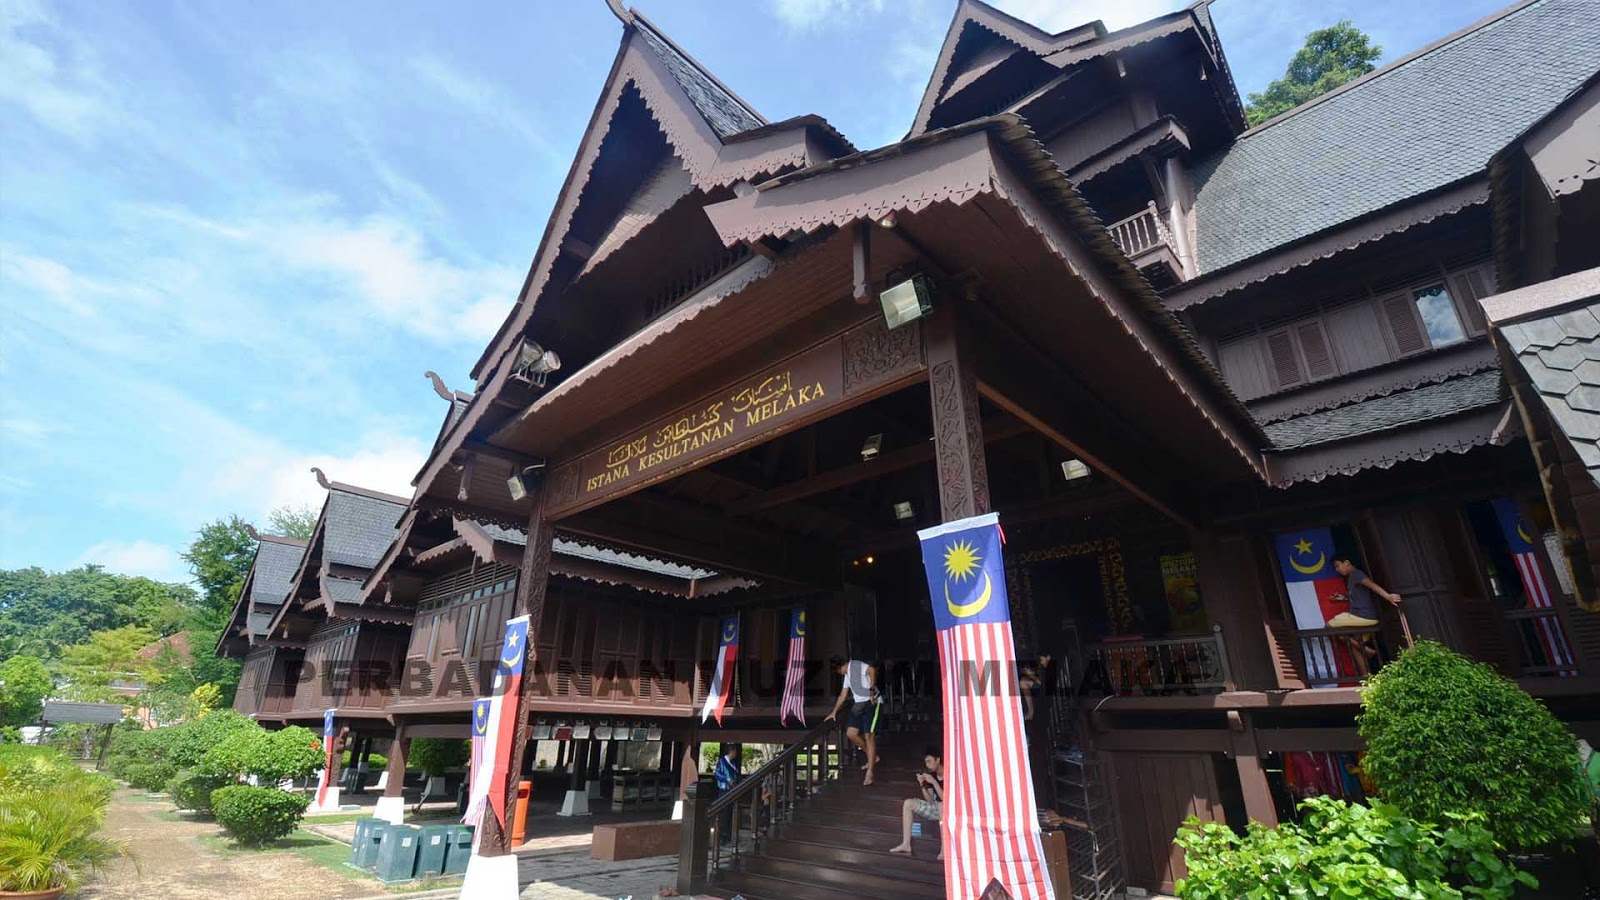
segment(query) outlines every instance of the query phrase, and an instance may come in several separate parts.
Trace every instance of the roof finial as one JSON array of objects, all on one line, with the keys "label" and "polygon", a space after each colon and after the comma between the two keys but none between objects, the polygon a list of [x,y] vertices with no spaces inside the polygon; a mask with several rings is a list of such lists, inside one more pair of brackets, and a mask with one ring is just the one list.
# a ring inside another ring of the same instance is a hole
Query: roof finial
[{"label": "roof finial", "polygon": [[320,486],[325,489],[331,489],[331,483],[321,468],[315,466],[310,468],[315,475]]},{"label": "roof finial", "polygon": [[438,374],[431,370],[425,371],[425,374],[431,381],[436,394],[447,401],[454,400],[454,394],[446,385]]},{"label": "roof finial", "polygon": [[632,15],[623,5],[622,0],[606,0],[607,5],[611,12],[626,26],[632,24]]},{"label": "roof finial", "polygon": [[245,523],[244,528],[248,535],[254,540],[261,542],[261,537],[252,524]]}]

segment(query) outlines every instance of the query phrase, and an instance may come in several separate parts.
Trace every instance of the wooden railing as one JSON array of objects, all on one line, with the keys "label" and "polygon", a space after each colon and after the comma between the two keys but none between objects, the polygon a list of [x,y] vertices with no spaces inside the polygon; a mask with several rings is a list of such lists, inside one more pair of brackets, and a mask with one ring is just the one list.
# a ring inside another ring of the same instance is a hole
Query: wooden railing
[{"label": "wooden railing", "polygon": [[1090,665],[1101,666],[1111,693],[1119,695],[1220,692],[1234,687],[1225,645],[1220,626],[1213,626],[1209,634],[1148,639],[1109,640],[1090,646]]},{"label": "wooden railing", "polygon": [[1155,203],[1151,201],[1145,209],[1108,227],[1111,237],[1131,260],[1149,250],[1162,246],[1174,247],[1172,236]]},{"label": "wooden railing", "polygon": [[1540,677],[1575,677],[1578,673],[1578,667],[1566,633],[1557,611],[1551,607],[1505,611],[1502,615],[1517,635],[1518,657],[1522,675]]},{"label": "wooden railing", "polygon": [[829,782],[837,780],[843,767],[843,734],[840,724],[825,720],[756,771],[742,778],[732,789],[712,797],[716,790],[703,781],[686,786],[679,858],[677,891],[686,896],[702,892],[724,865],[724,855],[731,857],[728,865],[737,866],[743,853],[759,853],[760,843],[778,826],[790,820],[798,803],[826,789]]},{"label": "wooden railing", "polygon": [[1302,630],[1298,632],[1304,664],[1304,679],[1307,687],[1318,688],[1359,685],[1360,681],[1394,658],[1379,626],[1364,628],[1330,628]]}]

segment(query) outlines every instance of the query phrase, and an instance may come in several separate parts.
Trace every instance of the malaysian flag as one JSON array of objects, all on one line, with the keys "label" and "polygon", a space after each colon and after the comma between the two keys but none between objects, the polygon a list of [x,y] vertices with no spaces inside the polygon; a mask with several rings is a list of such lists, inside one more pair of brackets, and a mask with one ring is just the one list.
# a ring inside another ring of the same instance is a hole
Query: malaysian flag
[{"label": "malaysian flag", "polygon": [[319,808],[324,806],[332,777],[335,750],[334,731],[335,709],[327,709],[324,714],[323,725],[323,745],[325,753],[325,766],[320,774],[316,797],[316,804]]},{"label": "malaysian flag", "polygon": [[723,619],[719,639],[718,654],[713,679],[702,712],[702,722],[714,714],[720,727],[722,720],[722,715],[731,694],[736,663],[739,632],[739,618],[735,615]]},{"label": "malaysian flag", "polygon": [[[1525,592],[1528,609],[1554,610],[1553,597],[1537,556],[1533,532],[1521,515],[1516,502],[1510,498],[1497,498],[1492,503]],[[1560,622],[1551,614],[1532,619],[1529,626],[1535,632],[1535,638],[1549,665],[1564,677],[1577,675],[1572,655]]]},{"label": "malaysian flag", "polygon": [[489,781],[488,772],[483,768],[488,727],[492,706],[492,698],[478,698],[473,701],[471,744],[471,755],[469,769],[469,802],[462,823],[476,826],[481,824],[483,813],[487,805]]},{"label": "malaysian flag", "polygon": [[528,645],[530,616],[524,615],[507,621],[487,716],[484,745],[487,755],[487,779],[488,801],[502,827],[507,824],[506,803],[509,783],[512,749],[520,713],[520,691],[524,666],[529,650]]},{"label": "malaysian flag", "polygon": [[804,727],[805,723],[804,698],[806,657],[805,653],[807,628],[806,615],[804,609],[797,609],[792,612],[787,672],[780,712],[780,722],[784,723],[792,714]]},{"label": "malaysian flag", "polygon": [[920,531],[924,564],[932,599],[941,663],[946,781],[942,826],[946,833],[945,864],[946,896],[963,900],[980,897],[995,882],[1014,900],[1053,900],[1054,894],[1044,860],[1017,680],[1017,665],[1004,572],[1001,535],[996,514],[985,514]]}]

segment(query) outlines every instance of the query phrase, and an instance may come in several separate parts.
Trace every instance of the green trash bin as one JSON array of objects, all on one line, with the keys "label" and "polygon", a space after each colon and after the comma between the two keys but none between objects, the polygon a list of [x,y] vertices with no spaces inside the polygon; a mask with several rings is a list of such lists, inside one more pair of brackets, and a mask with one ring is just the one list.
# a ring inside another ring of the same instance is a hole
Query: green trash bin
[{"label": "green trash bin", "polygon": [[375,873],[380,880],[387,882],[395,882],[409,880],[415,877],[419,848],[420,829],[404,825],[391,825],[380,839]]},{"label": "green trash bin", "polygon": [[446,857],[449,847],[449,837],[450,825],[429,825],[421,827],[419,837],[420,845],[415,873],[418,878],[436,877],[444,872]]},{"label": "green trash bin", "polygon": [[377,864],[381,842],[385,834],[392,826],[388,821],[374,818],[357,820],[350,864],[354,867],[368,871],[373,871]]},{"label": "green trash bin", "polygon": [[448,847],[445,863],[444,874],[465,874],[471,857],[474,834],[474,826],[462,825],[446,826],[449,830]]}]

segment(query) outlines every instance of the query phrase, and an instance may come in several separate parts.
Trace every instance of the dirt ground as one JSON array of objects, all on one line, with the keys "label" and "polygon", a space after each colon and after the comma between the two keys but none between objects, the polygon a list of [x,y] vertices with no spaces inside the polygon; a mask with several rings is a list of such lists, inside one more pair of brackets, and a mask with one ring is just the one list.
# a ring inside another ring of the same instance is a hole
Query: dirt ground
[{"label": "dirt ground", "polygon": [[198,900],[222,897],[247,897],[257,900],[297,900],[311,896],[333,900],[368,897],[381,892],[371,880],[357,880],[311,863],[288,850],[253,853],[228,853],[202,842],[202,838],[222,834],[217,824],[178,818],[168,802],[143,799],[139,791],[119,790],[107,811],[107,834],[129,841],[142,871],[123,863],[85,886],[80,896],[88,900]]}]

